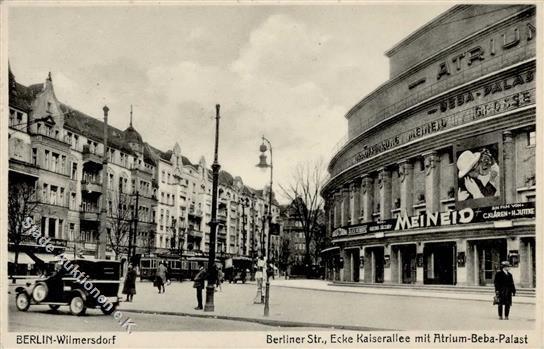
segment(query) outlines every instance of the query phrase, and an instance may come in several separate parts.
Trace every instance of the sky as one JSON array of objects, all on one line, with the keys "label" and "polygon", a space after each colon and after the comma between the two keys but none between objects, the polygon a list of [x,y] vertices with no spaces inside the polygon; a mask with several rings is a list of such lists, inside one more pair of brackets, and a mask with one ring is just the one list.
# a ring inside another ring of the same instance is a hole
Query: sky
[{"label": "sky", "polygon": [[8,54],[11,68],[18,82],[26,85],[43,82],[51,71],[56,96],[60,101],[101,120],[103,105],[110,107],[109,123],[122,130],[128,128],[130,105],[134,108],[134,126],[148,143],[164,151],[172,149],[177,141],[184,155],[196,164],[202,155],[210,166],[212,162],[215,126],[215,104],[221,104],[219,147],[219,161],[221,168],[241,177],[246,184],[258,189],[268,184],[269,173],[254,167],[259,159],[259,146],[263,134],[273,145],[274,182],[285,186],[293,181],[293,171],[296,164],[322,160],[325,166],[332,156],[334,146],[347,134],[347,122],[344,116],[351,107],[388,79],[389,67],[385,52],[418,28],[451,7],[452,3],[398,5],[394,4],[308,5],[212,5],[179,3],[174,5],[112,6],[10,6],[8,17]]}]

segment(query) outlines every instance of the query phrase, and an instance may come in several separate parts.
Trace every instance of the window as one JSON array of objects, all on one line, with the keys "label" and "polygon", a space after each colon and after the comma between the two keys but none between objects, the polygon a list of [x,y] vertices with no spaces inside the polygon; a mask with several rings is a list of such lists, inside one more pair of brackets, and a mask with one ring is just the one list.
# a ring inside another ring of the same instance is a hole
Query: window
[{"label": "window", "polygon": [[50,152],[47,150],[45,150],[44,155],[45,153],[44,160],[44,167],[47,169],[49,169],[50,165],[50,154],[49,156]]},{"label": "window", "polygon": [[137,180],[133,179],[131,181],[131,187],[132,193],[135,193],[136,191],[136,181]]},{"label": "window", "polygon": [[51,185],[50,190],[50,198],[49,203],[55,205],[57,204],[57,193],[58,187],[56,186]]},{"label": "window", "polygon": [[160,214],[160,224],[162,225],[164,222],[164,209],[161,209]]},{"label": "window", "polygon": [[167,173],[167,183],[170,184],[171,182],[171,177],[170,179],[171,175],[170,173]]},{"label": "window", "polygon": [[69,233],[68,240],[72,241],[75,240],[75,235],[74,237],[75,231],[75,225],[74,223],[70,223],[69,226]]},{"label": "window", "polygon": [[76,208],[76,194],[75,192],[71,192],[70,195],[70,202],[69,207],[71,210],[75,210]]},{"label": "window", "polygon": [[162,171],[161,174],[161,182],[164,183],[165,183],[165,171]]},{"label": "window", "polygon": [[62,206],[65,206],[64,197],[64,188],[60,188],[59,200],[58,204]]},{"label": "window", "polygon": [[77,162],[73,162],[72,165],[71,177],[69,177],[73,180],[77,180],[77,169],[78,165]]},{"label": "window", "polygon": [[38,161],[37,158],[37,148],[32,148],[32,164],[36,166],[37,166],[38,163],[36,162]]},{"label": "window", "polygon": [[59,168],[59,154],[55,153],[50,154],[52,155],[51,167],[49,169],[54,172],[57,172]]},{"label": "window", "polygon": [[108,176],[109,177],[108,180],[108,186],[109,190],[113,190],[114,186],[114,175],[111,173],[109,173]]},{"label": "window", "polygon": [[73,145],[75,149],[78,149],[79,143],[79,137],[78,135],[74,135],[73,140],[72,146]]},{"label": "window", "polygon": [[59,219],[58,228],[58,236],[61,240],[63,237],[63,231],[64,229],[63,230],[64,223],[63,225],[64,221],[61,219]]},{"label": "window", "polygon": [[49,184],[44,183],[43,185],[42,196],[42,202],[47,202],[48,185]]},{"label": "window", "polygon": [[532,131],[528,132],[528,146],[535,146],[536,144],[536,131]]}]

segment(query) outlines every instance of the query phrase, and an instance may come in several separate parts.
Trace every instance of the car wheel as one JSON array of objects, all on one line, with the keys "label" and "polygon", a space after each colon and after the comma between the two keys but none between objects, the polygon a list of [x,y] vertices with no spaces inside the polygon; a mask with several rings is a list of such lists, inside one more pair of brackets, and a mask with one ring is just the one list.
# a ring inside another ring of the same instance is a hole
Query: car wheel
[{"label": "car wheel", "polygon": [[37,303],[41,302],[47,297],[48,289],[46,284],[42,283],[39,283],[33,288],[32,293],[32,297]]},{"label": "car wheel", "polygon": [[24,292],[20,293],[16,296],[16,306],[19,311],[27,311],[30,305],[30,297]]},{"label": "car wheel", "polygon": [[245,278],[244,280],[243,278],[242,283],[245,284],[246,282]]},{"label": "car wheel", "polygon": [[69,305],[71,313],[74,315],[82,315],[86,312],[86,307],[84,301],[82,297],[78,295],[76,295],[72,297],[72,298]]},{"label": "car wheel", "polygon": [[118,304],[112,304],[111,308],[107,308],[103,306],[101,306],[101,310],[105,315],[109,315],[113,313],[116,309]]},{"label": "car wheel", "polygon": [[59,309],[60,307],[60,305],[56,304],[49,304],[49,307],[50,309],[55,311]]}]

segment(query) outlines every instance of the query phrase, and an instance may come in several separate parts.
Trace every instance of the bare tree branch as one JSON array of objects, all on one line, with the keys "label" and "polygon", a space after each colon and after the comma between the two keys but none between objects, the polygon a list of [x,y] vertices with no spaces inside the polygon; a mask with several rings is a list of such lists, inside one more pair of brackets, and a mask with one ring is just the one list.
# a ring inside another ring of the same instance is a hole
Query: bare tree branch
[{"label": "bare tree branch", "polygon": [[299,163],[294,169],[291,183],[279,185],[283,195],[290,201],[289,209],[290,213],[301,225],[305,240],[305,258],[307,264],[311,259],[313,247],[314,251],[317,245],[316,240],[321,240],[321,236],[316,238],[317,235],[322,234],[324,230],[320,228],[323,223],[321,218],[323,214],[323,200],[320,195],[320,191],[324,182],[324,165],[322,159],[315,162],[311,162]]}]

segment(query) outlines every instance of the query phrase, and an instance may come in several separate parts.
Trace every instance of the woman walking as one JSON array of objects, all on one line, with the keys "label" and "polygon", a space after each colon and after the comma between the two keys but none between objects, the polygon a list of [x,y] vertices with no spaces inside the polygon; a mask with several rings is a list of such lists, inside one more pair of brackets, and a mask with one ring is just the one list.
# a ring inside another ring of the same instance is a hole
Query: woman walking
[{"label": "woman walking", "polygon": [[496,273],[494,281],[495,291],[496,295],[498,298],[498,314],[500,319],[503,320],[503,306],[504,308],[504,319],[508,320],[509,316],[510,308],[512,304],[512,296],[515,296],[516,292],[516,289],[514,284],[512,275],[509,271],[510,263],[507,261],[503,261],[501,264],[501,270]]},{"label": "woman walking", "polygon": [[126,301],[128,302],[132,302],[133,296],[136,292],[136,288],[135,284],[137,275],[136,272],[131,264],[129,264],[127,272],[125,279],[122,293],[127,295],[126,296]]}]

